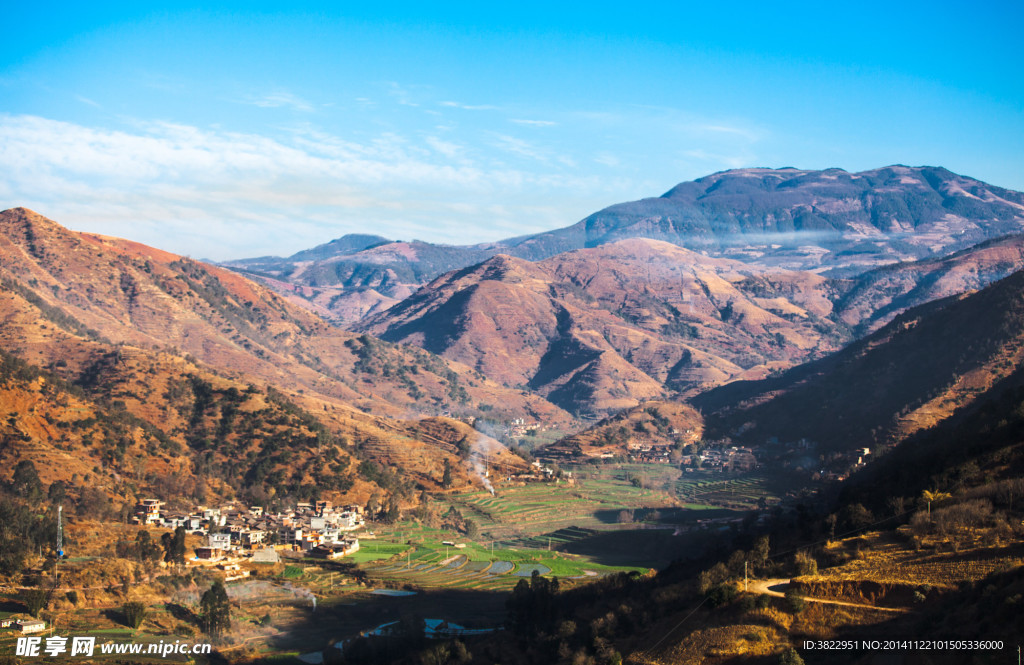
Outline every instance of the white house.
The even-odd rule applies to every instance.
[[[227,550],[231,549],[231,533],[211,533],[208,537],[208,546],[214,549]]]
[[[20,620],[16,622],[16,626],[21,633],[32,633],[44,631],[46,628],[46,622],[38,619],[28,619],[24,620]]]

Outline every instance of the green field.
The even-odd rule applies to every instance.
[[[596,562],[589,557],[541,549],[515,548],[503,543],[471,543],[464,540],[455,540],[466,547],[459,548],[442,545],[442,539],[456,539],[452,534],[431,539],[423,538],[404,546],[404,551],[388,559],[369,562],[360,566],[371,580],[387,586],[484,590],[507,590],[536,569],[543,574],[554,575],[571,580],[583,580],[605,574],[624,571],[646,572],[646,568],[631,566],[609,566]]]
[[[685,473],[670,465],[636,464],[587,464],[567,467],[577,482],[498,485],[495,495],[482,491],[456,493],[436,497],[441,514],[453,507],[477,525],[480,534],[473,543],[462,535],[412,522],[377,529],[376,537],[362,540],[362,550],[347,558],[379,584],[422,588],[507,589],[535,568],[543,573],[580,581],[616,571],[640,570],[663,565],[684,551],[685,542],[696,537],[676,537],[700,520],[737,517],[763,499],[772,504],[784,490],[784,485],[757,474]],[[443,540],[464,544],[464,548],[444,547]]]

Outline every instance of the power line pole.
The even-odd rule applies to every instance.
[[[746,560],[744,563],[744,591],[747,592],[748,588],[748,576],[747,572],[748,568],[748,564]]]
[[[62,504],[58,508],[57,542],[54,572],[54,588],[55,590],[59,580],[58,571],[59,562],[63,554],[63,536],[62,513]]]

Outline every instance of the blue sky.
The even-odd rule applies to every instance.
[[[481,242],[568,225],[609,204],[662,193],[677,183],[724,169],[749,166],[866,169],[895,163],[940,165],[1000,186],[1024,190],[1024,50],[1016,33],[1024,18],[1020,3],[992,3],[971,9],[961,3],[627,3],[562,6],[556,3],[339,5],[161,5],[142,3],[4,7],[5,36],[0,43],[0,208],[24,205],[75,229],[118,235],[193,256],[222,259],[290,253],[354,231],[451,243]]]

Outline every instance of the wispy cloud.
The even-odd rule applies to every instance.
[[[549,161],[550,157],[546,151],[529,142],[519,138],[507,135],[497,134],[494,138],[494,145],[502,150],[513,154],[543,162]]]
[[[499,107],[485,104],[477,105],[464,104],[456,101],[442,101],[438,103],[441,106],[451,108],[457,108],[463,110],[476,111],[499,110]]]
[[[418,139],[387,132],[358,142],[301,126],[276,137],[208,129],[173,123],[138,123],[128,130],[99,129],[38,117],[0,114],[0,207],[27,206],[73,227],[128,237],[173,251],[218,259],[270,253],[287,253],[322,242],[341,233],[369,229],[394,237],[419,237],[459,243],[497,239],[528,217],[539,229],[570,224],[598,205],[616,183],[564,169],[556,157],[548,158],[541,149],[511,137],[501,137],[507,150],[542,161],[537,169],[511,168],[496,161],[474,160],[460,144],[430,136]]]
[[[77,101],[95,108],[102,108],[100,104],[97,102],[84,96],[75,94],[74,97]]]
[[[260,95],[251,96],[241,100],[241,103],[249,104],[263,108],[289,108],[300,111],[309,112],[314,110],[313,104],[287,91],[277,91],[271,93]]]
[[[462,156],[464,151],[460,145],[431,136],[427,136],[424,141],[437,152],[449,158],[454,158]]]
[[[715,134],[724,134],[739,137],[751,142],[755,142],[761,139],[760,133],[750,128],[724,125],[700,125],[696,128],[700,131]]]
[[[557,125],[558,123],[554,121],[527,119],[510,119],[509,121],[513,123],[527,126],[548,127]]]
[[[414,99],[418,90],[427,88],[429,86],[415,86],[403,85],[393,81],[389,81],[384,83],[387,94],[396,100],[399,104],[404,106],[419,107],[420,103]]]

